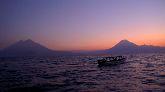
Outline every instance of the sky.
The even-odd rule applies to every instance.
[[[110,48],[121,40],[126,39],[139,45],[143,45],[145,44],[150,45],[161,46],[165,46],[165,0],[0,0],[0,48],[3,48],[17,41],[22,40],[31,39],[49,48],[56,50],[97,50]]]

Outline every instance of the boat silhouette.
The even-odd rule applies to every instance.
[[[122,56],[115,56],[111,57],[104,57],[101,59],[97,60],[99,66],[111,66],[120,64],[124,63],[124,62],[126,59],[126,57]]]

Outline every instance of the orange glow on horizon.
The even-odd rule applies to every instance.
[[[64,50],[62,51],[67,50],[67,51],[74,50],[99,50],[108,49],[112,47],[117,44],[120,40],[115,40],[117,41],[113,40],[115,41],[109,41],[109,43],[105,41],[106,42],[99,42],[98,40],[98,43],[88,44],[83,44],[85,45],[81,44],[76,46],[69,46],[71,47],[62,45],[57,45],[52,43],[52,44],[49,43],[44,46],[46,46],[51,49],[58,50]],[[129,40],[131,42],[132,42],[138,45],[148,45],[159,46],[164,47],[165,45],[165,38],[164,40],[160,39],[152,39],[148,40],[148,39],[143,40],[143,38],[139,39],[133,38],[135,39],[126,39]]]
[[[66,37],[65,34],[59,34],[57,39],[53,38],[37,38],[39,42],[48,47],[49,48],[56,50],[95,50],[99,50],[108,49],[112,47],[120,41],[124,39],[126,39],[138,45],[146,45],[161,46],[165,46],[165,31],[165,27],[160,25],[152,24],[147,24],[143,23],[145,24],[135,24],[131,26],[114,27],[110,27],[105,25],[98,27],[93,26],[88,29],[89,30],[95,30],[95,32],[86,31],[82,34],[76,31],[75,32],[76,36],[71,33],[66,33],[67,35]],[[115,30],[113,31],[108,31],[110,30]],[[102,31],[103,30],[105,31]],[[124,31],[125,30],[127,31]],[[53,36],[53,33],[52,34]]]

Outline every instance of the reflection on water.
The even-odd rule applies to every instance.
[[[136,55],[127,55],[127,61],[123,64],[115,66],[109,67],[98,67],[97,64],[96,59],[102,56],[84,56],[62,57],[58,57],[40,58],[34,57],[36,58],[0,58],[0,92],[10,91],[21,92],[59,92],[63,91],[72,92],[76,91],[84,92],[88,91],[89,92],[110,92],[108,91],[117,92],[156,92],[161,92],[165,91],[165,54],[138,54]]]

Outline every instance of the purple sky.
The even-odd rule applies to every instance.
[[[165,0],[1,0],[0,3],[0,48],[3,48],[16,41],[20,40],[31,39],[44,45],[50,48],[60,50],[83,50],[106,49],[112,47],[114,44],[123,39],[127,39],[136,43],[140,45],[147,44],[165,46]]]

